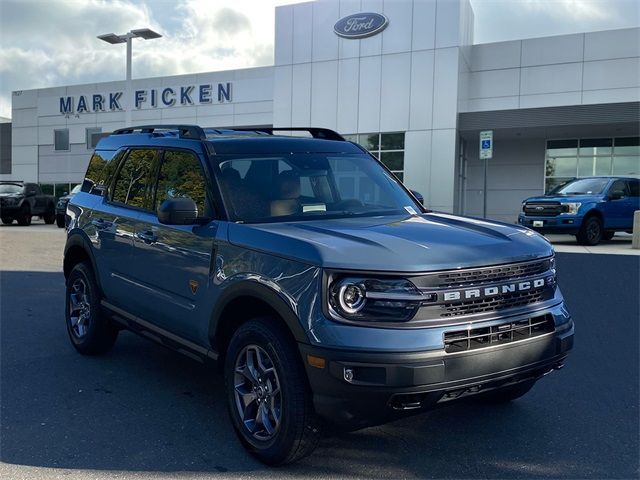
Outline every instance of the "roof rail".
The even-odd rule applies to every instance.
[[[275,131],[305,131],[310,133],[313,138],[340,141],[346,141],[341,135],[331,129],[311,127],[259,127],[247,128],[243,127],[239,128],[232,127],[233,130],[240,131],[247,131],[262,132],[273,135]]]
[[[138,130],[142,133],[154,133],[155,131],[168,130],[177,131],[179,138],[201,140],[206,140],[206,135],[204,131],[200,126],[194,125],[144,125],[142,126],[135,126],[123,128],[114,131],[111,135],[131,134]]]

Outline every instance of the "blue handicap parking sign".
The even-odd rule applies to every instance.
[[[481,147],[483,149],[489,149],[490,147],[490,143],[491,143],[489,139],[484,139],[486,140],[482,140]]]

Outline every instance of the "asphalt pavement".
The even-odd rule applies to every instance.
[[[324,439],[314,455],[288,467],[274,469],[263,466],[246,453],[235,436],[227,416],[222,378],[214,371],[130,333],[122,333],[112,352],[100,357],[80,357],[69,343],[64,324],[64,280],[61,267],[64,232],[56,227],[35,224],[30,227],[0,227],[0,479],[182,478],[598,478],[638,478],[639,392],[640,256],[558,253],[559,282],[576,323],[575,348],[564,369],[547,376],[525,397],[506,406],[489,406],[465,402],[382,426]]]

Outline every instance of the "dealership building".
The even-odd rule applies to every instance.
[[[429,208],[481,217],[485,201],[488,217],[514,223],[522,201],[572,177],[611,174],[640,174],[640,28],[622,29],[483,44],[473,44],[473,12],[468,1],[432,0],[321,0],[276,8],[274,66],[133,80],[129,89],[125,81],[66,86],[12,92],[11,162],[1,162],[0,179],[35,181],[57,196],[82,180],[91,151],[101,135],[125,126],[130,117],[132,124],[197,124],[205,127],[326,126],[363,145],[400,177],[407,186],[422,193]],[[493,155],[487,164],[487,187],[485,192],[484,161],[479,159],[479,132],[493,131]]]

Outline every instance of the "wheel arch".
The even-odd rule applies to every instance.
[[[77,230],[70,232],[64,249],[63,268],[63,272],[66,280],[75,265],[83,261],[89,261],[94,272],[94,277],[99,287],[101,288],[99,277],[97,274],[95,259],[91,245],[91,244],[85,233]]]
[[[260,316],[271,316],[277,321],[291,334],[291,338],[297,342],[308,343],[308,338],[297,316],[292,308],[277,292],[266,286],[253,281],[244,281],[225,291],[217,302],[211,317],[209,328],[209,339],[212,349],[218,353],[223,363],[226,350],[230,340],[234,333],[242,324],[251,319]]]

